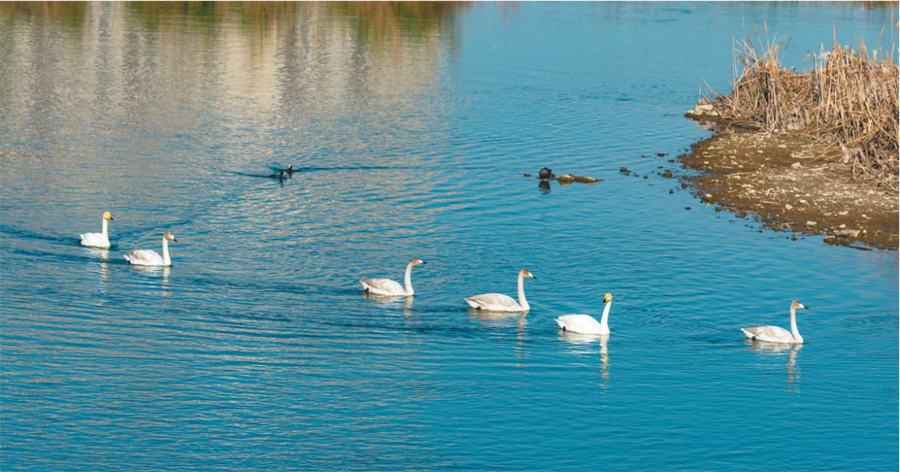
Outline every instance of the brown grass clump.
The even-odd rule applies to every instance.
[[[851,167],[854,175],[896,193],[900,168],[900,122],[900,97],[898,93],[900,69],[891,56],[879,48],[870,53],[863,42],[859,40],[857,50],[841,46],[835,41],[833,50],[812,54],[813,68],[807,72],[799,73],[782,65],[779,56],[787,49],[790,39],[767,42],[761,55],[751,39],[739,42],[736,51],[736,64],[744,66],[741,75],[731,83],[731,94],[723,96],[711,91],[714,99],[708,102],[726,123],[763,129],[769,132],[788,131],[806,135],[825,142],[842,152],[843,162]],[[757,30],[757,45],[763,46]],[[811,57],[807,52],[806,64]]]

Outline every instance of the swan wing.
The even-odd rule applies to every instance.
[[[760,326],[762,327],[741,328],[747,338],[760,341],[783,343],[791,343],[795,342],[791,332],[783,328],[776,326]]]
[[[101,233],[86,233],[80,235],[81,239],[81,246],[95,247],[106,248],[110,247],[109,239]]]
[[[466,298],[465,300],[472,308],[493,311],[522,311],[521,306],[512,298],[503,294],[489,293]]]
[[[133,250],[124,255],[126,259],[130,264],[152,266],[160,266],[164,265],[164,258],[154,251],[150,250],[140,250]]]
[[[360,281],[366,291],[379,295],[398,296],[407,295],[404,287],[394,280],[382,278],[371,279],[367,278]]]
[[[588,315],[578,314],[574,314],[570,315],[565,315],[555,319],[560,328],[564,330],[576,333],[591,334],[608,334],[608,330],[604,333],[600,323],[594,318]]]

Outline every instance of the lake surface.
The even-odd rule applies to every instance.
[[[2,191],[0,466],[3,470],[717,470],[898,470],[898,254],[826,246],[818,236],[793,241],[702,205],[676,182],[653,174],[692,143],[710,134],[683,116],[705,83],[727,93],[733,40],[754,32],[793,36],[784,61],[801,68],[807,50],[849,43],[863,37],[869,47],[898,41],[888,9],[837,4],[753,3],[563,3],[402,5],[290,4],[0,4],[0,156]],[[531,308],[527,316],[491,317],[469,310],[462,298],[489,291],[516,295],[516,273],[525,266],[538,278],[524,282]],[[794,298],[812,308],[798,314],[803,347],[777,349],[744,341],[740,326],[789,325],[788,306]],[[567,313],[601,314],[605,292],[613,294],[609,339],[564,335],[553,320]],[[401,278],[412,256],[429,262],[413,271],[415,298],[388,300],[365,297],[358,282],[363,277]],[[140,269],[127,265],[122,254],[136,248],[159,250],[165,230],[176,235],[169,269]],[[603,179],[597,184],[538,187],[537,171],[542,167]],[[112,212],[110,250],[83,249],[78,234],[99,231],[103,211]],[[289,164],[300,170],[284,183],[266,176]]]

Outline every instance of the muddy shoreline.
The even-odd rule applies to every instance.
[[[825,235],[825,244],[897,250],[900,215],[897,195],[868,183],[854,180],[850,166],[845,165],[842,151],[800,135],[761,132],[756,130],[731,127],[718,129],[712,137],[692,145],[690,151],[677,157],[683,168],[695,171],[680,178],[691,192],[707,205],[716,205],[715,211],[730,211],[737,218],[751,218],[772,231],[808,235]],[[708,126],[718,126],[707,121]]]

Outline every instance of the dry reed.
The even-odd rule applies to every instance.
[[[870,53],[862,41],[858,41],[856,50],[840,46],[835,40],[833,50],[812,54],[812,69],[802,73],[783,67],[780,57],[791,41],[787,39],[767,41],[762,55],[750,39],[739,42],[735,48],[735,70],[739,64],[744,68],[739,78],[731,81],[731,93],[725,97],[710,90],[713,100],[708,101],[724,121],[774,132],[782,131],[800,133],[828,143],[843,152],[843,162],[852,168],[853,175],[894,193],[898,192],[900,124],[900,97],[898,93],[900,70],[891,56],[879,48]],[[757,30],[757,45],[763,46]],[[809,51],[803,63],[809,63]]]

